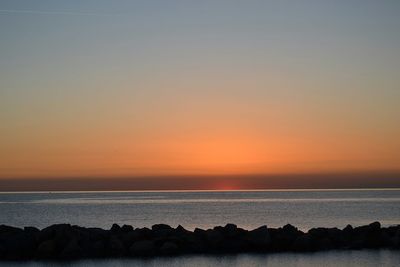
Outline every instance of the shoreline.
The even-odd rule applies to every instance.
[[[212,255],[246,253],[260,253],[264,254],[280,252],[306,252],[336,250],[379,249],[400,249],[400,225],[384,227],[377,221],[368,225],[353,227],[349,225],[342,229],[334,228],[313,228],[306,232],[301,231],[297,228],[289,224],[279,228],[269,228],[265,225],[253,230],[245,230],[233,224],[229,224],[205,230],[197,228],[192,232],[180,226],[173,228],[165,224],[157,224],[149,228],[134,228],[129,225],[120,226],[115,224],[108,230],[97,228],[88,228],[67,224],[55,224],[40,230],[34,227],[19,228],[0,224],[0,261],[13,260],[66,260],[108,258],[133,258],[195,254]]]

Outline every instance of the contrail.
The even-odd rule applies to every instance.
[[[4,9],[0,9],[0,15],[1,13],[14,14],[28,14],[47,15],[63,15],[82,16],[121,16],[121,14],[113,14],[99,13],[83,12],[79,12],[59,11],[50,11],[30,10],[22,10]]]

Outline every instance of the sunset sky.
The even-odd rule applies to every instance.
[[[31,1],[1,0],[0,6],[0,179],[21,179],[75,177],[129,177],[199,175],[292,174],[346,172],[400,172],[400,0],[286,1],[237,1],[231,0],[177,1],[121,1]]]

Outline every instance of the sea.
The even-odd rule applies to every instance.
[[[233,223],[244,229],[253,229],[263,225],[270,227],[280,227],[289,223],[304,231],[314,227],[335,227],[342,228],[349,224],[355,226],[364,225],[378,220],[384,226],[400,224],[400,189],[371,189],[331,190],[268,190],[246,191],[135,191],[101,192],[6,192],[0,193],[0,223],[19,227],[34,226],[41,228],[58,223],[68,223],[88,227],[100,227],[108,230],[113,223],[131,225],[135,227],[150,227],[155,224],[164,223],[174,227],[181,225],[190,231],[197,227],[205,229],[229,223]],[[46,266],[95,267],[110,266],[364,266],[400,266],[400,252],[391,250],[362,250],[358,251],[336,251],[296,254],[297,253],[279,253],[264,255],[243,254],[218,256],[196,255],[167,258],[139,259],[86,260],[71,262],[0,262],[0,266],[28,266],[33,267]]]

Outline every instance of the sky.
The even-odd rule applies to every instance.
[[[178,176],[314,174],[333,173],[400,173],[400,2],[396,0],[347,0],[255,1],[216,0],[124,1],[120,0],[44,1],[0,0],[0,180],[80,178],[147,177]]]

